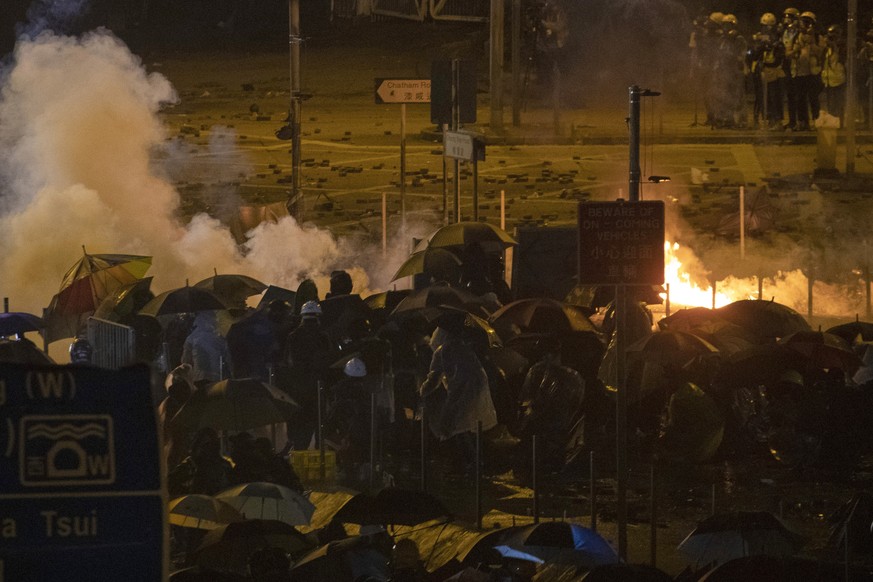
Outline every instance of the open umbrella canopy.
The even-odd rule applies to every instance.
[[[851,345],[860,342],[868,342],[873,341],[873,323],[862,321],[856,321],[840,324],[827,329],[826,332],[836,335],[844,339]]]
[[[141,314],[155,317],[185,313],[196,313],[201,311],[220,310],[226,309],[226,305],[211,291],[186,285],[186,286],[161,293],[149,302],[140,310]]]
[[[391,280],[392,281],[405,277],[424,273],[429,275],[436,281],[458,282],[461,274],[461,259],[452,252],[444,248],[434,247],[415,252],[407,258],[394,275]]]
[[[861,360],[852,349],[849,343],[839,336],[828,332],[800,331],[791,334],[780,339],[779,343],[805,356],[812,365],[822,368],[838,368],[852,374],[862,365]]]
[[[205,395],[196,395],[189,399],[172,419],[170,423],[196,430],[207,427],[218,430],[233,431],[242,431],[269,425],[286,422],[298,408],[297,404],[284,392],[255,378],[224,379],[209,386]]]
[[[260,294],[267,289],[267,285],[249,276],[240,274],[221,274],[217,274],[197,282],[193,287],[207,290],[213,293],[227,306],[243,304],[248,297]]]
[[[737,511],[714,515],[701,521],[697,526],[677,547],[680,552],[695,568],[723,564],[737,558],[755,555],[789,556],[798,551],[803,545],[803,538],[787,529],[783,523],[771,513],[762,511]]]
[[[569,522],[543,522],[538,524],[513,528],[502,537],[501,544],[520,550],[552,563],[570,563],[591,568],[599,565],[619,563],[618,555],[609,543],[595,531],[580,524]]]
[[[274,520],[251,519],[222,525],[207,532],[198,548],[194,552],[197,564],[202,567],[222,571],[238,573],[248,575],[248,559],[251,554],[261,548],[274,547],[282,549],[294,559],[310,551],[313,545],[306,536],[289,524]]]
[[[678,366],[682,366],[698,356],[714,355],[719,353],[718,348],[701,338],[691,333],[679,331],[658,331],[633,343],[627,348],[627,352],[635,358],[649,362],[665,365],[670,364]]]
[[[429,308],[441,307],[446,305],[464,309],[476,304],[478,298],[470,292],[445,285],[434,285],[414,291],[400,301],[393,311],[391,315],[406,314]]]
[[[469,339],[482,348],[498,347],[502,345],[500,337],[488,321],[463,309],[447,306],[439,308],[432,321],[438,326],[451,332],[461,334]]]
[[[704,307],[691,307],[689,308],[681,309],[658,321],[658,328],[662,330],[682,331],[691,332],[696,329],[712,324],[714,322],[722,322],[727,321],[718,315],[716,310]]]
[[[135,314],[155,296],[149,288],[154,277],[149,276],[119,287],[102,300],[94,313],[94,317],[110,321],[117,322],[130,317]]]
[[[151,265],[152,258],[148,256],[117,254],[88,254],[83,247],[83,256],[65,274],[59,289],[57,302],[55,309],[62,314],[82,313],[95,311],[102,300],[117,288],[142,278]]]
[[[476,222],[468,221],[450,224],[442,227],[437,230],[428,237],[426,247],[429,248],[463,246],[472,243],[497,243],[504,247],[518,244],[508,233],[497,227],[485,222]]]
[[[596,327],[587,316],[587,310],[581,306],[565,303],[549,298],[529,298],[514,301],[501,307],[491,315],[490,320],[496,327],[501,328],[515,326],[522,332],[545,333],[568,332],[598,332]]]
[[[361,493],[349,499],[334,516],[334,521],[366,525],[416,525],[436,519],[448,520],[451,514],[441,501],[432,495],[422,491],[395,487],[389,487],[379,491],[375,496],[365,493]]]
[[[243,516],[232,506],[225,502],[208,495],[198,494],[189,494],[171,500],[168,504],[169,520],[171,524],[187,528],[204,529],[213,529],[223,524],[231,523],[244,520]]]
[[[290,571],[292,581],[309,582],[339,582],[369,579],[387,580],[391,578],[390,556],[387,551],[377,545],[367,536],[354,536],[325,544],[311,551],[295,562]]]
[[[828,562],[823,560],[788,556],[758,555],[752,555],[744,557],[737,558],[716,567],[700,578],[698,582],[724,582],[747,581],[787,582],[812,581],[869,580],[871,576],[870,568],[859,564],[847,568],[845,563],[837,562]]]
[[[637,564],[611,564],[598,566],[589,571],[581,580],[585,582],[672,582],[674,578],[661,570],[652,566]]]
[[[717,314],[722,318],[730,322],[745,328],[763,337],[772,338],[778,338],[786,336],[797,331],[810,331],[811,327],[801,314],[789,307],[774,301],[756,300],[749,299],[736,301],[723,307],[716,309]]]
[[[274,520],[291,525],[308,525],[315,510],[315,506],[303,495],[287,487],[278,484],[265,482],[254,482],[237,486],[219,493],[216,498],[229,504],[239,511],[247,519]]]
[[[47,354],[41,350],[32,342],[26,338],[14,339],[0,338],[0,363],[11,363],[45,365],[51,365],[55,364],[54,360]]]
[[[41,333],[46,324],[39,316],[24,312],[4,312],[0,314],[0,337],[19,335],[29,331],[37,331]]]

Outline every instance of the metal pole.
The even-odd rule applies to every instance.
[[[615,292],[616,302],[616,384],[618,388],[616,400],[616,501],[617,505],[618,551],[619,559],[627,560],[627,487],[628,475],[627,410],[626,359],[626,308],[626,286],[618,285]]]
[[[449,224],[448,206],[448,169],[446,157],[444,154],[442,157],[442,173],[443,177],[442,184],[442,195],[443,217],[443,224],[444,226]],[[449,125],[447,124],[441,124],[443,135],[448,131]]]
[[[855,67],[857,39],[857,24],[856,20],[858,0],[848,0],[847,17],[847,39],[846,70],[846,101],[844,114],[846,134],[846,173],[850,178],[854,175],[855,169],[856,143],[855,137],[856,131],[855,109],[856,93]]]
[[[595,470],[595,452],[590,450],[589,457],[589,482],[590,504],[590,527],[593,531],[597,531],[597,507],[596,498],[597,496]]]
[[[651,467],[650,482],[650,514],[651,518],[650,525],[650,563],[653,567],[657,567],[657,476],[656,465],[653,463]]]
[[[717,283],[714,279],[712,282],[712,295],[711,302],[712,302],[711,306],[712,310],[717,308]]]
[[[482,490],[481,486],[482,482],[482,421],[477,421],[477,426],[475,444],[475,470],[474,474],[475,478],[476,514],[476,526],[478,530],[482,530]]]
[[[452,131],[459,131],[460,119],[459,89],[460,81],[460,62],[455,58],[452,62]],[[454,157],[453,162],[453,186],[454,210],[455,214],[453,222],[457,223],[461,221],[460,214],[460,178],[459,174],[460,164],[460,160]]]
[[[740,240],[740,259],[745,260],[745,195],[744,186],[740,186],[739,191],[739,218]]]
[[[814,275],[812,269],[810,269],[807,286],[808,296],[808,312],[807,314],[808,318],[812,318],[813,314],[813,295],[814,279]]]
[[[301,119],[302,115],[301,106],[300,48],[301,40],[300,31],[299,0],[289,0],[289,36],[290,58],[290,105],[289,120],[291,129],[292,165],[292,189],[289,201],[289,212],[294,211],[294,216],[301,222],[305,216],[305,203],[301,190]]]
[[[387,255],[387,193],[383,191],[382,196],[382,252],[383,260]]]
[[[668,281],[665,285],[665,317],[669,317],[671,313],[670,294],[670,284]]]
[[[406,220],[406,147],[407,143],[406,132],[406,104],[401,102],[401,116],[400,131],[401,135],[400,154],[400,203],[401,225],[405,228]]]
[[[758,278],[758,300],[762,300],[763,298],[763,277],[759,275]]]
[[[427,492],[427,449],[426,442],[427,438],[426,417],[426,408],[422,402],[420,417],[421,426],[420,424],[420,465],[421,489],[423,492]]]
[[[533,519],[534,523],[539,523],[539,490],[537,476],[537,435],[533,435],[532,440],[532,461],[531,465],[532,485],[532,494],[533,492],[532,507]]]
[[[504,0],[491,0],[490,8],[490,127],[494,133],[499,134],[503,132],[503,98],[504,48]]]
[[[638,86],[631,86],[629,89],[629,147],[629,187],[628,198],[630,202],[638,202],[640,199],[640,183],[641,177],[639,143],[640,145],[640,105],[641,91]]]
[[[512,64],[512,125],[516,127],[520,126],[521,94],[521,0],[512,0],[511,11],[512,28],[511,32],[512,38],[511,56]]]
[[[478,188],[478,159],[474,159],[472,163],[473,165],[473,196],[472,200],[473,204],[473,221],[478,223],[479,219],[479,211]]]
[[[553,72],[552,76],[553,86],[553,120],[554,134],[557,136],[561,135],[560,117],[561,97],[561,80],[562,82],[561,71],[556,59],[553,63]]]
[[[317,380],[317,420],[318,424],[317,431],[317,439],[319,450],[320,464],[319,471],[321,481],[324,482],[326,477],[325,444],[323,437],[323,393],[321,380]]]
[[[372,392],[370,395],[370,458],[369,485],[369,490],[372,491],[375,489],[376,460],[376,433],[377,429],[376,414],[376,393]]]

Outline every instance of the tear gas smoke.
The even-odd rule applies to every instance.
[[[108,32],[95,32],[76,38],[45,34],[19,43],[0,94],[0,145],[7,153],[0,177],[0,271],[3,275],[0,294],[11,299],[13,309],[39,313],[57,290],[65,270],[80,256],[82,244],[92,253],[125,253],[153,255],[153,290],[157,292],[197,281],[214,273],[245,273],[268,283],[294,289],[303,278],[314,278],[322,295],[327,291],[328,272],[341,267],[353,275],[356,292],[369,292],[371,267],[378,283],[386,285],[397,262],[383,261],[380,248],[336,239],[327,231],[289,219],[259,225],[241,250],[227,229],[214,217],[199,213],[186,225],[178,219],[180,199],[168,176],[184,171],[187,153],[172,147],[157,116],[161,107],[176,100],[174,89],[163,75],[147,74],[138,58]],[[229,146],[235,140],[220,128],[214,132],[212,145],[227,170],[237,173],[247,160]],[[390,245],[390,249],[406,249],[399,243]]]

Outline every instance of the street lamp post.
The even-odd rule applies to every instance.
[[[290,59],[290,97],[289,124],[291,131],[292,163],[292,188],[287,204],[290,213],[299,221],[303,220],[305,209],[304,201],[300,186],[301,182],[300,170],[301,166],[301,135],[300,122],[301,118],[300,45],[302,41],[300,34],[299,0],[289,0],[289,37]]]

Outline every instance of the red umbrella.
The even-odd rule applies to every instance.
[[[83,256],[66,273],[58,293],[54,310],[61,315],[78,314],[95,311],[103,299],[116,289],[124,285],[135,282],[143,277],[151,265],[152,258],[148,256],[117,254],[88,254],[83,245]]]

